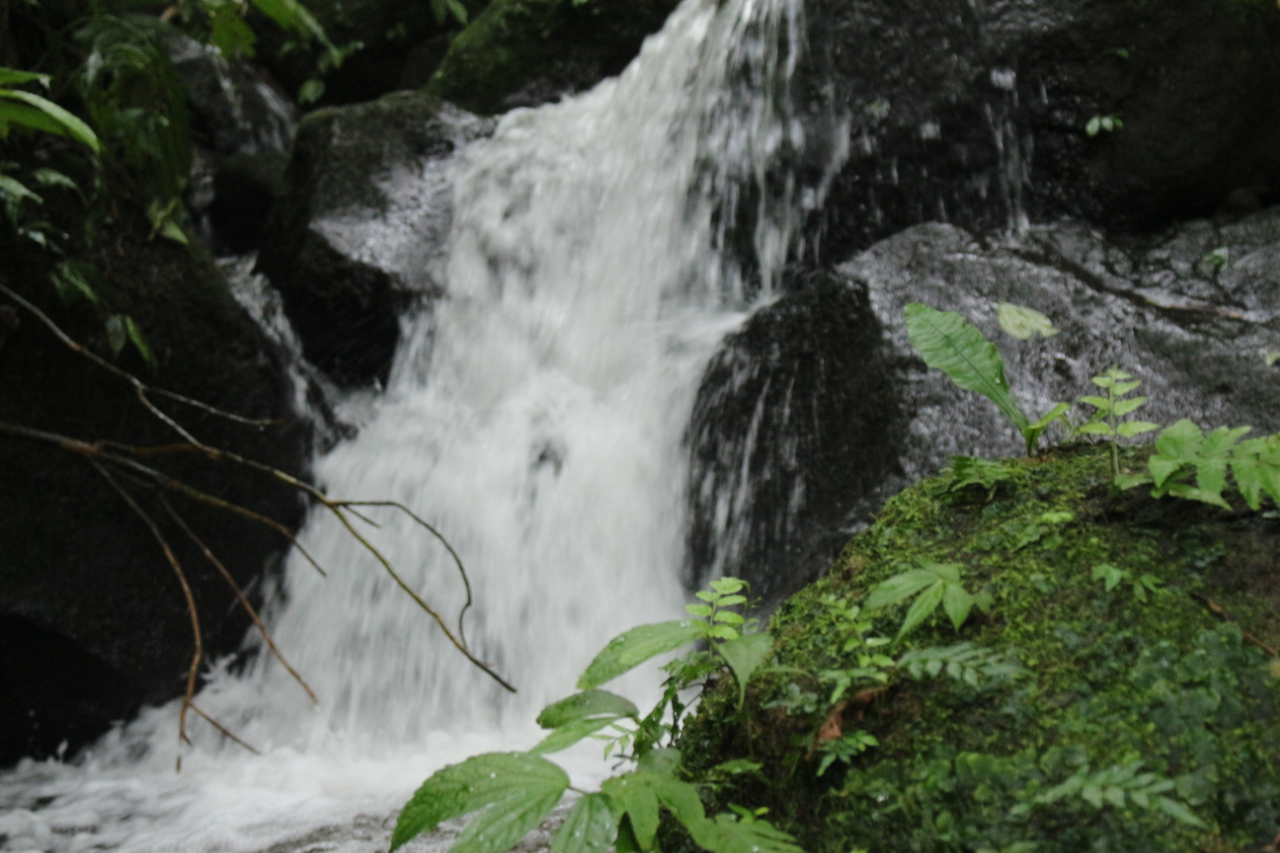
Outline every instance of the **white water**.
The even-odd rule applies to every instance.
[[[521,688],[510,696],[448,646],[437,628],[329,516],[312,516],[301,539],[331,572],[323,579],[294,554],[272,619],[276,641],[321,697],[318,706],[266,655],[244,676],[216,675],[199,704],[265,754],[256,758],[228,744],[200,720],[189,723],[195,746],[178,750],[175,707],[157,709],[102,742],[76,766],[28,764],[0,777],[2,850],[250,851],[293,839],[288,849],[376,849],[386,841],[385,820],[430,771],[479,751],[527,747],[538,737],[531,720],[542,705],[571,692],[577,675],[608,638],[635,624],[680,616],[685,462],[681,440],[700,373],[718,341],[741,322],[755,287],[721,254],[713,210],[805,142],[790,114],[787,90],[801,33],[800,0],[687,0],[626,72],[578,99],[505,117],[493,138],[468,148],[454,176],[454,219],[446,296],[431,314],[409,319],[387,392],[369,408],[358,438],[340,445],[316,465],[319,478],[334,497],[401,501],[443,531],[467,563],[475,598],[466,633],[475,651]],[[440,546],[402,516],[370,510],[382,527],[370,535],[421,594],[452,619],[463,597],[456,571]],[[762,194],[755,240],[767,299],[808,198],[786,181],[782,193]],[[608,770],[589,747],[563,759],[576,777],[586,782]],[[620,683],[637,700],[657,687],[653,675]]]

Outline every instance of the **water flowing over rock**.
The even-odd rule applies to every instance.
[[[830,201],[815,219],[810,244],[829,265],[905,227],[927,221],[947,221],[976,231],[1007,228],[1069,216],[1124,229],[1158,227],[1188,216],[1208,216],[1236,192],[1237,203],[1256,205],[1280,192],[1280,155],[1272,141],[1280,134],[1280,83],[1273,71],[1280,39],[1280,19],[1269,5],[1183,0],[1155,5],[1135,0],[1099,4],[1082,0],[1017,0],[997,3],[962,0],[810,0],[806,6],[811,57],[796,88],[810,127],[825,126],[832,115],[848,117],[851,158],[832,187]],[[1093,118],[1119,118],[1122,126],[1090,136],[1086,130]]]
[[[287,190],[272,215],[257,266],[283,295],[286,312],[301,338],[306,358],[339,383],[353,385],[386,381],[399,336],[400,313],[438,297],[442,291],[451,213],[449,171],[458,148],[492,131],[492,125],[430,96],[403,92],[365,105],[320,110],[302,122],[286,176]]]
[[[838,267],[834,277],[785,296],[757,313],[714,359],[700,389],[691,441],[694,473],[690,488],[693,517],[690,560],[694,578],[723,571],[749,578],[774,602],[829,565],[841,545],[890,495],[945,466],[952,455],[1020,455],[1023,441],[987,400],[956,388],[942,372],[927,369],[907,340],[901,309],[914,301],[964,315],[1001,347],[1015,398],[1026,411],[1038,414],[1092,391],[1089,378],[1116,364],[1143,380],[1147,419],[1167,424],[1186,416],[1205,426],[1252,425],[1257,436],[1280,430],[1280,390],[1268,354],[1280,351],[1280,212],[1269,210],[1231,223],[1196,221],[1148,238],[1110,239],[1085,225],[1036,226],[1023,237],[980,238],[953,225],[929,224],[905,230]],[[999,301],[1027,306],[1047,315],[1061,332],[1052,338],[1018,341],[1001,332],[995,312]]]

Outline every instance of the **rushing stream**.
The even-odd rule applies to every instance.
[[[511,696],[450,648],[434,625],[330,516],[312,515],[301,539],[330,571],[324,579],[294,554],[271,616],[277,642],[320,697],[315,707],[276,662],[261,654],[247,673],[216,673],[199,704],[264,754],[250,755],[195,719],[191,747],[176,744],[176,706],[156,709],[108,736],[74,764],[26,764],[0,777],[0,850],[378,850],[397,806],[434,769],[475,752],[531,745],[537,709],[567,693],[596,650],[621,629],[681,613],[686,453],[682,443],[697,382],[717,343],[772,291],[803,208],[821,200],[778,174],[806,141],[789,111],[788,86],[802,40],[800,0],[687,0],[627,71],[579,98],[506,116],[494,137],[465,150],[453,174],[454,213],[447,295],[429,312],[409,317],[388,389],[361,409],[360,433],[317,462],[317,476],[335,497],[400,501],[444,531],[467,564],[475,601],[465,624],[471,646],[521,689]],[[432,604],[453,615],[464,599],[457,572],[439,544],[400,514],[373,509],[373,539]],[[754,222],[754,258],[748,265],[722,251],[725,221]],[[594,746],[564,758],[572,773],[586,781],[606,770]],[[636,699],[657,687],[653,676],[626,684]]]

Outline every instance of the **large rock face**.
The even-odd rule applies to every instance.
[[[0,437],[0,675],[0,764],[75,750],[144,703],[161,702],[182,693],[193,646],[192,628],[179,581],[149,528],[86,459],[55,446],[7,434]],[[202,253],[172,243],[147,241],[147,227],[139,214],[135,230],[117,230],[98,260],[107,278],[97,286],[102,306],[60,304],[46,278],[47,256],[7,241],[1,248],[0,279],[52,316],[71,336],[110,358],[102,324],[105,313],[127,313],[136,319],[155,351],[159,366],[153,371],[131,350],[123,351],[117,363],[153,384],[243,416],[275,420],[275,427],[247,427],[159,397],[154,402],[202,441],[295,473],[304,473],[310,454],[310,432],[291,409],[292,391],[277,353],[231,296],[215,265]],[[180,437],[146,412],[129,386],[63,346],[35,317],[0,297],[0,421],[89,441],[114,441],[133,447],[171,447]],[[206,662],[237,651],[250,624],[228,585],[160,504],[159,492],[117,472],[117,479],[157,524],[184,568],[199,612]],[[288,543],[280,533],[169,492],[168,500],[255,600]],[[211,495],[266,515],[291,528],[300,523],[304,506],[298,494],[265,476],[189,453],[160,451],[135,457]]]
[[[532,106],[592,87],[603,78],[620,73],[637,53],[644,38],[659,29],[677,4],[676,0],[594,0],[585,4],[558,0],[495,0],[452,43],[439,68],[429,82],[427,90],[478,113],[490,114],[521,106]]]
[[[838,268],[834,279],[796,291],[759,312],[724,348],[704,377],[690,439],[694,470],[689,493],[695,512],[689,547],[695,581],[718,569],[746,577],[774,601],[828,564],[843,535],[859,528],[888,496],[945,466],[951,456],[1022,453],[1022,440],[987,400],[956,388],[942,372],[927,370],[907,340],[901,309],[914,300],[964,315],[1000,346],[1014,395],[1025,410],[1043,414],[1056,401],[1073,401],[1090,390],[1089,377],[1117,364],[1145,382],[1148,419],[1168,424],[1187,416],[1206,426],[1252,425],[1258,435],[1280,430],[1279,367],[1269,366],[1266,354],[1280,350],[1280,255],[1280,210],[1269,210],[1230,224],[1197,221],[1156,237],[1111,242],[1085,225],[1035,227],[1025,238],[985,241],[949,224],[920,225],[878,244]],[[1001,300],[1030,307],[1047,315],[1061,332],[1052,338],[1018,341],[1002,333],[995,314]]]
[[[1206,216],[1223,204],[1247,207],[1280,191],[1280,155],[1272,142],[1280,131],[1280,76],[1274,71],[1280,50],[1280,15],[1267,3],[1189,0],[1155,4],[1134,0],[1022,0],[977,4],[964,0],[808,0],[808,58],[792,88],[811,140],[827,140],[835,122],[850,154],[813,226],[810,242],[828,263],[911,225],[936,219],[979,230],[1072,216],[1113,227],[1148,228],[1190,216]],[[1123,127],[1091,136],[1085,130],[1094,117],[1118,117]]]
[[[302,121],[286,176],[286,192],[272,214],[257,265],[283,296],[285,310],[301,338],[306,358],[339,383],[351,386],[386,380],[399,334],[399,315],[411,305],[430,301],[442,292],[451,215],[451,192],[447,174],[455,154],[468,142],[492,132],[492,121],[479,119],[429,95],[401,92],[367,104],[317,111]]]

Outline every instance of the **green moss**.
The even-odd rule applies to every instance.
[[[1008,461],[993,487],[977,484],[953,490],[949,473],[911,488],[889,502],[872,527],[851,541],[828,576],[789,599],[773,618],[778,664],[808,673],[855,665],[842,652],[849,627],[841,611],[878,583],[924,560],[961,565],[968,590],[989,592],[994,604],[955,632],[941,610],[892,650],[950,645],[963,640],[1013,654],[1029,674],[975,686],[954,679],[898,680],[833,712],[818,678],[785,670],[754,681],[745,713],[737,714],[725,691],[710,693],[682,738],[687,764],[696,769],[747,755],[766,764],[761,776],[720,791],[723,801],[769,806],[775,822],[797,835],[810,853],[959,850],[1122,851],[1255,850],[1274,839],[1280,820],[1280,738],[1276,738],[1280,683],[1260,646],[1277,646],[1280,581],[1276,558],[1280,524],[1262,514],[1230,513],[1187,501],[1151,499],[1140,489],[1116,495],[1108,482],[1108,457],[1094,448],[1073,448],[1036,460]],[[1033,799],[1087,767],[1091,772],[1134,763],[1177,784],[1165,796],[1189,806],[1209,830],[1175,820],[1155,802],[1092,805],[1078,794],[1038,806]],[[819,777],[812,744],[822,723],[873,733],[881,745]],[[1160,579],[1158,591],[1141,600],[1128,581],[1107,592],[1092,570],[1099,563]],[[892,638],[907,605],[878,616],[876,629]],[[807,709],[794,697],[815,694]],[[791,692],[791,708],[775,704]]]

